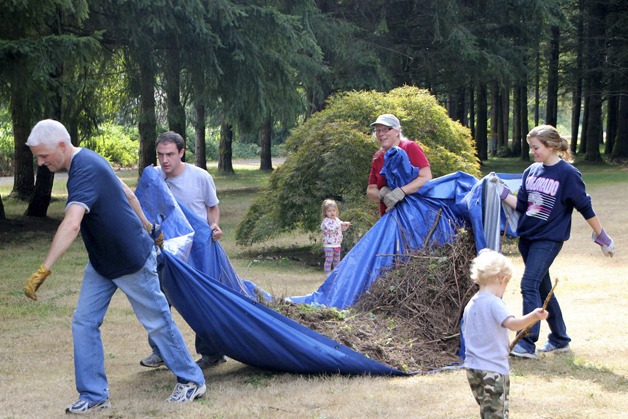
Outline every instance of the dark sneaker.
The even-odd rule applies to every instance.
[[[175,402],[179,403],[192,402],[194,399],[202,397],[206,391],[206,385],[204,384],[200,386],[192,382],[187,383],[189,384],[178,383],[175,387],[173,392],[170,397],[165,401],[170,402]]]
[[[557,347],[553,345],[550,341],[547,341],[543,347],[539,349],[538,350],[538,351],[543,353],[552,352],[559,353],[566,352],[570,350],[569,344],[566,345],[562,347]]]
[[[510,355],[512,356],[529,359],[536,359],[539,357],[535,354],[537,353],[532,353],[527,351],[522,347],[518,344],[511,350]]]
[[[197,365],[203,370],[208,368],[213,367],[226,362],[227,360],[224,355],[217,355],[211,356],[203,355],[200,359],[196,361]]]
[[[140,365],[147,367],[154,368],[164,365],[164,362],[160,356],[155,354],[151,354],[151,355],[145,358],[140,361]]]
[[[94,403],[90,403],[84,400],[79,400],[67,408],[66,409],[66,414],[87,414],[98,411],[110,408],[112,406],[108,398],[99,402]]]

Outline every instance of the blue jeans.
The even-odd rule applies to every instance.
[[[107,399],[109,392],[104,363],[104,351],[101,338],[100,328],[113,294],[119,288],[125,293],[139,321],[159,347],[166,365],[175,374],[178,382],[193,382],[200,385],[205,383],[203,374],[190,355],[180,332],[173,320],[164,294],[160,290],[156,267],[156,255],[153,251],[142,268],[137,272],[111,280],[104,277],[97,273],[89,262],[85,268],[83,281],[77,305],[72,322],[76,387],[81,399],[92,403]]]
[[[225,355],[215,349],[207,343],[197,334],[195,337],[195,349],[197,353],[203,357],[217,358]],[[156,355],[163,359],[160,351],[157,345],[149,335],[148,338],[148,343],[152,350],[152,354]],[[160,284],[161,284],[161,270],[159,274]]]
[[[542,306],[552,287],[549,269],[551,265],[563,246],[563,242],[542,240],[532,241],[520,238],[518,247],[525,264],[525,268],[521,283],[521,291],[523,298],[523,315],[527,314]],[[551,332],[548,336],[548,340],[557,348],[566,346],[571,340],[567,333],[561,310],[557,299],[554,294],[550,299],[546,309],[549,313],[547,320]],[[527,351],[531,353],[535,353],[535,345],[538,340],[540,331],[540,322],[537,322],[530,330],[529,334],[518,343]]]

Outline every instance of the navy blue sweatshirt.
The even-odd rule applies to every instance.
[[[546,166],[541,163],[534,163],[525,170],[523,174],[522,184],[517,196],[517,209],[522,215],[519,220],[517,231],[520,237],[530,240],[547,240],[563,242],[569,239],[570,234],[572,213],[574,208],[587,220],[595,216],[590,197],[586,192],[584,183],[580,172],[568,162],[561,160],[556,164],[551,166]]]

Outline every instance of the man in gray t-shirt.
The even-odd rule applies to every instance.
[[[175,199],[207,222],[211,229],[213,239],[218,241],[222,236],[222,231],[219,226],[220,210],[214,182],[212,177],[207,171],[193,165],[188,164],[182,161],[185,151],[185,142],[181,135],[170,131],[162,134],[158,137],[156,144],[158,158],[160,166],[155,168],[163,177]],[[226,362],[225,356],[212,348],[197,335],[195,343],[197,353],[202,356],[196,363],[203,369]],[[157,367],[164,364],[157,348],[149,341],[154,352],[139,363],[147,367]]]

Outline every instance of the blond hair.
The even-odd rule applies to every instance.
[[[473,260],[471,268],[471,278],[477,285],[485,285],[496,282],[505,277],[509,280],[513,276],[514,267],[511,261],[503,255],[491,249],[484,249],[479,252],[477,257]]]
[[[322,204],[322,217],[326,219],[326,213],[328,208],[333,207],[337,208],[336,209],[336,216],[339,216],[339,211],[338,206],[335,200],[329,199],[325,199]]]
[[[561,136],[556,128],[550,125],[541,125],[532,129],[527,135],[527,141],[529,142],[531,138],[536,138],[546,147],[552,149],[567,162],[574,162],[569,143],[566,139]]]

